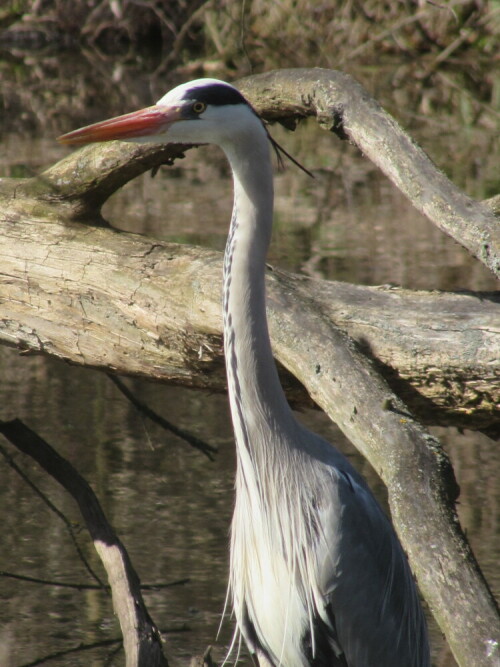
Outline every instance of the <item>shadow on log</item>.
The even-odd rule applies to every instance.
[[[204,249],[155,241],[144,237],[60,220],[48,221],[37,216],[11,218],[12,210],[0,209],[0,248],[3,278],[0,311],[0,341],[25,352],[50,354],[69,362],[126,375],[134,375],[219,392],[227,390],[222,347],[221,288],[222,254]],[[308,308],[319,310],[335,326],[344,329],[376,363],[387,381],[425,423],[463,427],[498,435],[500,391],[498,324],[500,317],[500,294],[417,292],[396,288],[358,286],[345,283],[318,281],[272,269],[268,271],[268,313],[275,352],[284,369],[293,365],[295,339],[304,336],[304,331],[286,312],[299,313]],[[310,406],[312,401],[304,389],[308,379],[283,370],[281,378],[293,407]],[[283,317],[291,322],[285,333],[282,326]]]
[[[400,290],[319,283],[271,270],[268,283],[270,330],[276,358],[364,454],[386,483],[393,521],[425,597],[461,666],[497,667],[500,655],[500,621],[496,604],[462,532],[455,512],[456,484],[449,462],[440,445],[413,417],[396,390],[422,415],[421,401],[433,403],[432,419],[443,424],[446,416],[458,425],[474,423],[474,413],[479,415],[476,427],[493,430],[498,423],[498,335],[498,301],[494,295],[412,293]],[[81,149],[34,179],[3,181],[0,188],[4,301],[0,307],[0,340],[23,350],[54,355],[71,362],[132,375],[141,375],[199,387],[224,389],[220,309],[220,254],[157,242],[105,228],[99,208],[113,191],[137,174],[181,156],[182,147],[156,147],[115,143]],[[245,79],[240,88],[265,118],[293,125],[297,119],[313,115],[323,127],[357,144],[426,216],[470,251],[494,273],[500,275],[498,222],[489,206],[471,200],[450,183],[386,112],[348,75],[326,70],[285,70]],[[287,386],[298,404],[306,402],[303,390],[291,379]],[[450,410],[447,387],[451,377],[459,379]],[[382,308],[383,320],[375,317]]]

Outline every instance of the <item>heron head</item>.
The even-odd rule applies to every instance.
[[[221,145],[256,122],[262,127],[262,123],[250,105],[236,88],[222,81],[206,78],[185,83],[171,90],[154,105],[143,109],[84,127],[58,137],[60,143],[71,145],[79,145],[102,141],[119,140],[143,143],[183,143],[190,144],[213,143]]]

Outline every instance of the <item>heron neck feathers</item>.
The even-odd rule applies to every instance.
[[[226,364],[232,416],[238,445],[243,445],[251,438],[253,450],[258,448],[261,441],[260,434],[290,427],[292,415],[281,386],[273,358],[266,314],[265,279],[266,257],[271,235],[273,212],[273,177],[267,136],[262,131],[262,136],[252,137],[245,143],[230,147],[226,152],[233,171],[234,185],[234,203],[231,224],[226,247],[224,265],[224,335]],[[264,446],[269,446],[269,438],[265,438]]]

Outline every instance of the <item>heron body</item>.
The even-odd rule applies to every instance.
[[[238,630],[261,665],[292,667],[313,666],[364,667],[430,667],[430,660],[425,621],[407,560],[392,527],[360,475],[332,445],[300,425],[285,399],[274,363],[267,324],[265,296],[265,262],[271,235],[273,211],[273,178],[268,133],[254,110],[233,86],[213,79],[202,79],[179,86],[168,93],[153,107],[75,131],[61,138],[64,143],[84,143],[119,138],[136,141],[218,144],[225,153],[234,174],[234,205],[224,259],[223,304],[225,354],[229,397],[237,450],[236,499],[231,533],[230,590]]]

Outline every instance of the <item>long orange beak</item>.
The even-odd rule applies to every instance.
[[[164,107],[156,105],[150,107],[90,125],[57,137],[57,141],[63,144],[72,145],[79,145],[96,142],[132,139],[138,137],[156,135],[166,131],[170,125],[182,118],[182,111],[180,107]]]

